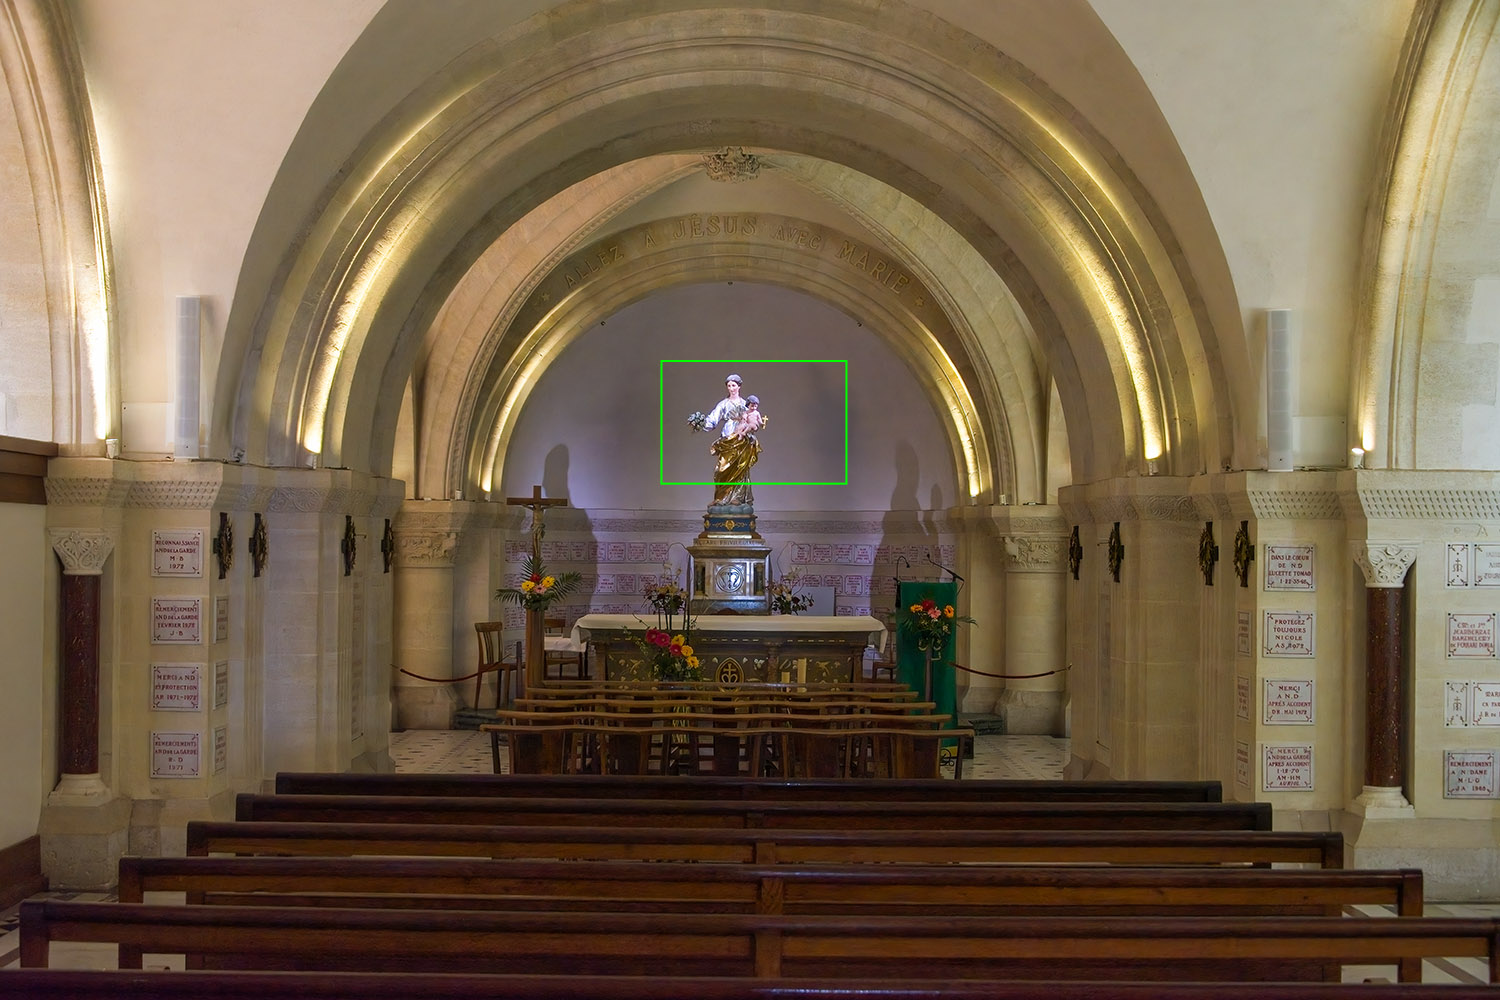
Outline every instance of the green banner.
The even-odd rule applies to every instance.
[[[928,689],[926,652],[918,648],[916,637],[898,626],[896,630],[897,673],[899,680],[921,693],[922,700],[935,702],[935,713],[953,716],[955,721],[946,724],[945,729],[956,725],[956,683],[954,666],[956,627],[950,634],[942,650],[933,650],[931,689]],[[898,620],[912,604],[931,598],[939,607],[957,604],[957,584],[953,582],[923,581],[900,581],[898,585],[897,600]]]

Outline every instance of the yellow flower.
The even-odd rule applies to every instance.
[[[536,583],[529,579],[522,581],[520,589],[524,592],[529,593],[536,587]]]
[[[699,667],[699,659],[695,656],[689,655],[687,658],[687,663],[689,667],[695,669]]]
[[[679,634],[672,637],[671,643],[680,646],[686,644],[685,635]]]
[[[681,645],[681,652],[682,655],[691,659],[694,658],[693,648],[689,645]]]
[[[955,617],[955,608],[951,605],[946,605],[943,610],[946,617],[951,618]]]
[[[921,609],[919,604],[914,604],[910,606],[909,611],[913,613],[918,613]]]
[[[544,577],[541,583],[542,589],[550,589],[555,583],[555,578],[549,575]]]

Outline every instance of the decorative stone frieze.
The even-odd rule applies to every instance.
[[[113,549],[114,539],[107,533],[101,531],[54,529],[49,531],[52,547],[62,561],[65,575],[101,575],[105,564]]]
[[[1150,494],[1133,497],[1131,506],[1138,520],[1164,521],[1199,521],[1196,500],[1191,496]]]
[[[43,481],[48,507],[121,507],[125,505],[132,486],[131,481],[107,476],[49,476]]]
[[[399,567],[421,567],[425,568],[450,567],[454,566],[459,536],[458,532],[409,532],[402,530],[395,533],[395,565]]]
[[[339,513],[363,516],[368,513],[373,501],[373,495],[367,490],[338,485],[279,487],[274,489],[266,506],[268,510],[275,512],[308,513]]]
[[[1068,538],[1062,535],[1042,536],[1019,534],[1005,534],[1000,537],[1006,570],[1013,572],[1063,573],[1066,567]]]
[[[1349,497],[1355,506],[1354,512],[1368,520],[1389,519],[1462,520],[1500,521],[1500,491],[1463,489],[1359,489]]]
[[[223,485],[220,479],[155,479],[147,481],[138,481],[131,485],[126,506],[140,508],[209,510],[216,506]]]
[[[1364,575],[1367,588],[1399,588],[1403,586],[1406,573],[1416,558],[1417,550],[1415,543],[1395,542],[1368,542],[1353,544],[1353,555]]]
[[[1246,495],[1253,515],[1258,520],[1276,519],[1283,520],[1338,520],[1344,515],[1337,492],[1325,490],[1249,490]]]

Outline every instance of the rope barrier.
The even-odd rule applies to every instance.
[[[989,677],[1003,679],[1033,679],[1066,672],[1071,668],[1067,667],[1034,674],[1017,675],[993,673],[972,668],[953,662],[955,669],[962,670],[969,673]]]
[[[400,673],[426,681],[438,683],[454,683],[472,679],[483,673],[494,672],[500,668],[496,666],[477,671],[459,677],[437,678],[418,674],[403,668],[397,668]]]

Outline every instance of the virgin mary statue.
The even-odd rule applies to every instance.
[[[689,417],[689,422],[694,430],[711,430],[718,426],[721,432],[709,449],[715,460],[714,481],[715,491],[710,508],[753,510],[753,495],[748,475],[758,459],[762,449],[757,434],[769,421],[760,411],[758,398],[753,395],[741,397],[742,378],[734,373],[726,378],[726,396],[705,416],[698,412]]]

